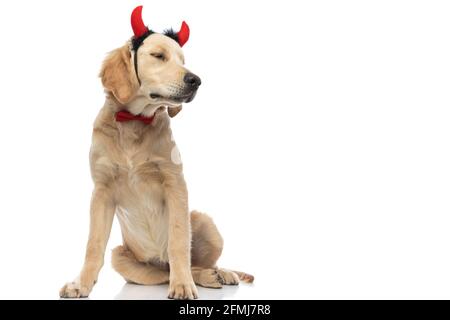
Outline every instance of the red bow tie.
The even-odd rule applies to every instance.
[[[147,117],[140,115],[134,115],[131,113],[127,111],[119,111],[115,114],[115,118],[117,122],[124,122],[134,120],[136,120],[144,122],[146,124],[151,124],[155,116]]]

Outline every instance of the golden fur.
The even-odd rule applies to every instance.
[[[223,240],[211,218],[200,212],[188,212],[188,195],[181,164],[170,127],[170,119],[181,110],[181,103],[164,98],[152,98],[148,92],[157,92],[165,97],[183,89],[183,76],[189,71],[184,66],[184,58],[180,47],[176,42],[162,35],[154,34],[146,39],[138,51],[138,73],[143,84],[139,85],[133,65],[133,52],[128,44],[111,52],[105,60],[100,73],[101,80],[107,94],[106,101],[95,120],[90,155],[91,173],[95,186],[92,196],[90,215],[90,229],[84,265],[79,276],[72,282],[67,283],[60,291],[60,297],[87,297],[92,290],[104,261],[104,255],[114,215],[119,219],[124,243],[112,251],[112,265],[128,282],[147,285],[169,283],[169,298],[192,299],[198,296],[195,284],[207,287],[218,288],[225,284],[236,284],[241,280],[251,282],[254,278],[247,274],[217,268],[216,263],[221,254]],[[138,121],[116,122],[113,115],[122,108],[132,113],[148,116],[154,115],[154,119],[150,126]],[[164,54],[164,60],[155,57]]]

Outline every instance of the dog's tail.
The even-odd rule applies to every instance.
[[[128,282],[144,285],[153,285],[167,283],[169,282],[169,271],[158,268],[149,264],[143,263],[138,261],[132,252],[123,246],[119,246],[112,250],[112,267]]]
[[[234,273],[237,274],[240,280],[247,283],[253,283],[254,279],[254,276],[246,273],[245,272],[237,271],[233,270]]]

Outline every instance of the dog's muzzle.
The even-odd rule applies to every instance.
[[[150,98],[155,99],[168,100],[177,103],[188,103],[192,101],[195,97],[198,89],[201,84],[201,80],[198,76],[190,72],[185,74],[183,78],[184,86],[175,89],[176,93],[172,95],[168,96],[164,96],[158,93],[152,92],[149,94]]]

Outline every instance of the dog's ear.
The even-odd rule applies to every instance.
[[[168,113],[171,118],[175,117],[182,109],[182,106],[181,105],[177,107],[169,107],[168,109]]]
[[[127,103],[134,95],[138,89],[139,85],[131,62],[131,53],[128,45],[124,45],[124,46],[113,51],[107,56],[103,63],[100,73],[102,83],[105,89],[111,92],[118,101],[123,104]]]

